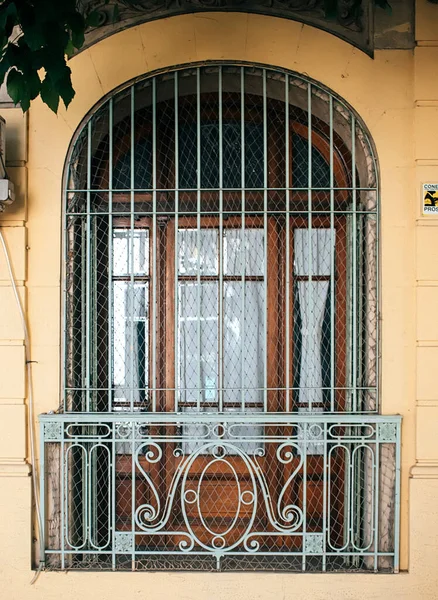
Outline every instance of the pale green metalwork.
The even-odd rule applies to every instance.
[[[147,556],[155,557],[157,568],[178,569],[179,562],[174,557],[184,557],[184,568],[199,568],[197,560],[200,556],[211,557],[210,568],[227,569],[227,559],[239,560],[244,569],[263,568],[274,570],[283,568],[280,559],[287,559],[287,570],[353,570],[398,571],[400,440],[401,417],[345,415],[256,415],[236,414],[227,416],[203,415],[190,438],[184,435],[181,425],[194,422],[191,417],[183,414],[154,414],[118,415],[108,414],[58,415],[41,415],[42,455],[42,477],[41,498],[48,530],[60,519],[60,497],[66,502],[62,542],[57,548],[47,539],[45,560],[47,568],[91,568],[93,564],[103,569],[126,568],[126,554],[131,558],[129,568],[138,569],[147,568]],[[329,455],[342,450],[347,460],[347,489],[344,500],[348,507],[346,524],[341,535],[334,536],[329,521],[337,517],[327,502],[324,521],[307,529],[305,516],[309,509],[304,498],[290,496],[290,490],[304,477],[302,467],[314,457],[315,447],[324,460],[325,497],[335,499],[342,489],[332,489],[337,476]],[[202,476],[193,483],[191,475],[195,462],[202,455],[206,461],[204,474],[219,461],[229,464],[239,490],[236,496],[235,516],[219,534],[203,516],[203,489],[211,480]],[[134,499],[129,523],[120,520],[116,525],[108,508],[119,484],[112,467],[125,450],[127,439],[133,448],[132,478],[147,491]],[[355,470],[361,467],[354,454],[364,451],[369,454],[371,469],[363,484],[371,519],[357,524],[350,492],[357,477]],[[152,467],[159,464],[170,451],[178,463],[163,502],[157,483],[159,477]],[[292,466],[279,494],[272,494],[272,478],[261,466],[266,455],[283,467]],[[46,455],[62,445],[60,460],[65,474],[58,482],[46,476],[47,468]],[[92,457],[99,451],[101,455],[101,490],[90,484],[94,469]],[[108,497],[104,518],[98,527],[92,507],[97,497]],[[79,456],[84,475],[79,477],[76,489],[72,489],[75,464],[70,458],[74,452]],[[391,512],[391,524],[384,539],[379,538],[379,522],[387,528],[388,508]],[[81,518],[73,512],[79,497],[85,511]],[[242,460],[244,467],[238,475],[233,466],[236,456]],[[262,426],[263,434],[254,436],[251,427],[256,424]],[[191,452],[185,452],[188,443],[198,444]],[[266,542],[273,538],[291,541],[278,543]],[[388,454],[383,465],[381,456],[382,450]],[[63,438],[55,434],[60,426]],[[52,506],[52,512],[46,510],[48,501]],[[389,432],[381,439],[378,433]],[[160,430],[159,436],[150,433]]]

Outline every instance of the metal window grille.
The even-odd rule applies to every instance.
[[[42,491],[48,526],[46,562],[52,568],[355,570],[397,570],[398,526],[399,419],[373,415],[378,411],[378,195],[375,159],[367,133],[348,105],[319,85],[295,74],[243,65],[207,65],[166,72],[139,81],[105,99],[77,134],[68,162],[65,197],[65,283],[64,395],[60,414],[41,418],[44,461]]]

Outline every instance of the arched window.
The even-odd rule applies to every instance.
[[[78,133],[67,166],[65,215],[65,358],[63,412],[72,414],[74,424],[66,426],[65,537],[69,566],[87,559],[87,552],[110,552],[113,569],[125,561],[156,568],[216,568],[341,568],[379,567],[395,553],[393,521],[379,525],[387,540],[381,544],[376,539],[382,491],[394,498],[394,476],[380,485],[380,444],[389,438],[377,437],[378,389],[378,320],[377,316],[378,218],[376,167],[369,139],[350,107],[320,86],[299,75],[254,66],[212,64],[166,72],[140,80],[105,99]]]
[[[143,81],[115,95],[100,108],[78,139],[70,166],[67,211],[67,271],[66,410],[79,411],[212,409],[219,411],[251,408],[266,411],[318,410],[363,412],[377,410],[377,208],[374,163],[368,140],[348,108],[326,92],[304,80],[265,69],[211,66],[160,75]]]

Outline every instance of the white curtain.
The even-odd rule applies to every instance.
[[[129,405],[132,400],[135,404],[141,400],[140,388],[145,393],[148,386],[148,321],[149,315],[148,296],[148,284],[140,282],[131,283],[126,281],[116,280],[113,285],[113,369],[114,401]],[[120,229],[115,229],[113,233],[113,275],[127,278],[133,275],[149,275],[149,232],[145,229],[134,230]],[[142,371],[143,378],[139,377]]]
[[[323,384],[321,344],[324,314],[329,288],[329,281],[308,280],[304,281],[300,280],[297,285],[301,322],[301,337],[302,343],[300,356],[299,377],[300,384],[298,412],[323,412],[323,406],[314,406],[323,404]],[[333,229],[297,229],[294,233],[294,264],[295,275],[301,277],[313,277],[324,276],[329,277],[331,273],[331,244],[335,244],[335,233]],[[319,454],[323,452],[322,435],[314,434],[315,428],[308,428],[307,433],[302,432],[302,436],[306,436],[307,441],[312,440],[307,445],[307,454]]]
[[[329,288],[329,281],[308,280],[298,282],[298,294],[302,327],[301,332],[302,340],[300,370],[300,379],[299,402],[301,408],[312,410],[312,404],[321,404],[323,400],[322,385],[322,374],[321,351],[322,329],[324,314]],[[296,229],[294,235],[295,276],[304,277],[330,276],[331,258],[330,247],[334,240],[334,231],[327,229],[317,229]]]

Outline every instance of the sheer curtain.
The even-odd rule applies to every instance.
[[[297,285],[301,322],[301,346],[299,370],[299,389],[298,412],[323,412],[323,390],[322,341],[324,314],[330,286],[331,264],[331,246],[335,244],[335,233],[333,229],[312,228],[310,229],[295,229],[294,234],[294,271],[299,280]],[[322,446],[317,440],[323,440],[321,436],[316,436],[313,443],[308,445],[308,454],[322,454]],[[319,280],[324,276],[328,280]]]

